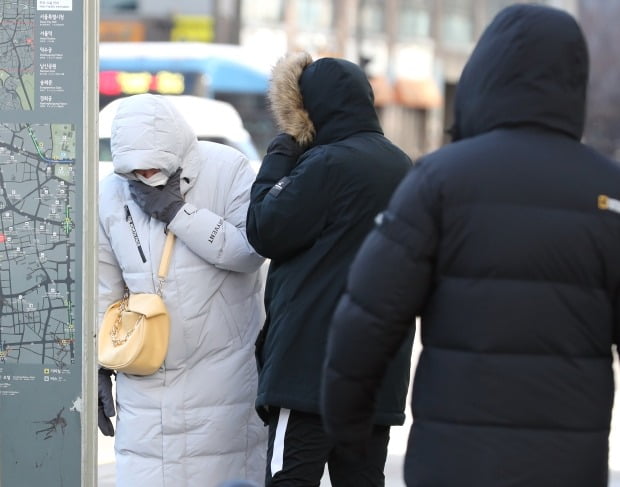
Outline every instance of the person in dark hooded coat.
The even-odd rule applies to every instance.
[[[608,480],[608,440],[614,395],[613,360],[620,338],[620,166],[580,142],[584,124],[588,62],[587,46],[578,24],[568,13],[548,7],[523,4],[501,10],[482,35],[464,69],[456,91],[454,137],[456,141],[420,159],[396,191],[380,221],[366,239],[351,266],[346,293],[340,300],[334,315],[327,348],[322,395],[322,409],[327,431],[338,442],[362,441],[369,433],[374,413],[376,393],[390,359],[411,332],[414,317],[419,316],[423,347],[416,370],[412,393],[413,420],[405,462],[406,485],[410,487],[605,487]]]
[[[404,339],[392,362],[392,369],[385,379],[371,437],[365,445],[334,446],[325,435],[319,412],[320,381],[329,324],[337,301],[343,291],[349,265],[377,215],[385,208],[394,190],[412,166],[410,158],[383,135],[374,107],[372,89],[363,71],[356,64],[341,59],[325,58],[314,61],[306,52],[287,55],[274,67],[269,97],[275,118],[282,132],[271,143],[252,189],[247,221],[248,240],[260,254],[271,259],[265,291],[266,321],[259,337],[256,351],[259,368],[259,384],[256,409],[270,428],[266,485],[318,486],[327,462],[333,487],[383,485],[390,425],[402,424],[409,380],[412,336]]]

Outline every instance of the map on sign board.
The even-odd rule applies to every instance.
[[[87,190],[84,175],[85,80],[93,75],[85,75],[85,37],[89,38],[89,46],[95,44],[94,17],[90,29],[85,29],[85,14],[94,12],[89,0],[0,0],[0,416],[3,420],[0,430],[0,486],[40,486],[56,487],[80,485],[85,469],[83,462],[82,444],[84,400],[82,378],[84,361],[83,346],[84,274],[93,271],[83,267],[84,242],[90,235],[84,223],[84,195]]]
[[[76,128],[70,124],[50,124],[0,123],[0,185],[4,190],[0,197],[0,307],[2,318],[0,325],[0,364],[48,364],[61,369],[75,362],[75,329],[73,313],[73,289],[72,264],[75,260],[75,235],[71,209],[74,205],[74,165],[76,154]]]
[[[11,110],[32,110],[34,105],[35,88],[34,49],[35,15],[34,0],[15,0],[17,1],[0,3],[0,112]]]

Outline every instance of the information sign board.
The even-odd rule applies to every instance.
[[[93,485],[85,478],[93,477],[94,439],[92,406],[94,367],[93,347],[94,305],[94,227],[96,180],[86,161],[96,154],[94,132],[96,114],[89,99],[96,96],[96,23],[98,3],[86,0],[0,0],[0,419],[0,486],[64,486]]]

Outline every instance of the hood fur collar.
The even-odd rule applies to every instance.
[[[279,130],[293,136],[300,145],[306,146],[311,144],[315,137],[316,131],[307,111],[304,107],[299,82],[301,75],[306,67],[313,62],[312,57],[306,52],[295,52],[287,55],[279,60],[273,68],[268,96],[272,112]]]

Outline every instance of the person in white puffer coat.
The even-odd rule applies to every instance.
[[[266,429],[254,410],[257,384],[254,344],[263,317],[261,266],[265,260],[248,243],[245,227],[250,188],[256,176],[245,156],[233,148],[210,142],[199,142],[187,122],[164,97],[146,94],[128,97],[121,103],[112,125],[111,148],[115,172],[99,183],[99,316],[122,295],[126,285],[132,293],[154,293],[158,284],[157,272],[168,228],[177,235],[162,295],[171,317],[170,343],[164,365],[150,377],[119,373],[116,378],[117,410],[115,446],[117,487],[198,487],[216,486],[229,479],[244,479],[264,485]],[[103,386],[106,421],[113,412],[110,387]]]

